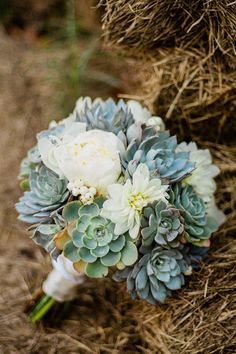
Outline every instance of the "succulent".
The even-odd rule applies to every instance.
[[[187,241],[197,245],[206,244],[206,242],[211,236],[212,232],[216,231],[218,227],[215,220],[213,218],[206,215],[205,205],[203,201],[199,195],[195,192],[192,186],[181,186],[180,184],[176,184],[171,193],[171,200],[174,205],[179,209],[183,211],[183,215],[185,222],[185,230],[184,235]]]
[[[128,146],[126,151],[126,155],[123,159],[123,166],[130,176],[132,176],[137,167],[138,164],[145,163],[153,174],[158,176],[170,183],[173,183],[179,181],[189,175],[194,169],[194,163],[189,161],[189,152],[176,152],[177,142],[175,135],[171,137],[168,131],[160,132],[159,133],[153,130],[153,128],[148,127],[142,131],[141,139],[133,139]]]
[[[35,146],[29,150],[26,157],[22,160],[20,168],[20,173],[19,177],[22,178],[28,178],[32,170],[33,170],[38,166],[41,161],[40,155],[37,146]]]
[[[67,189],[67,180],[58,178],[58,175],[43,165],[42,164],[35,169],[31,171],[29,178],[30,191],[25,192],[23,196],[20,200],[16,205],[16,209],[19,214],[19,219],[30,224],[39,223],[44,222],[50,218],[51,213],[61,207],[67,201],[69,196],[69,192]]]
[[[119,100],[117,104],[113,101],[114,100],[110,98],[105,101],[97,99],[93,101],[89,100],[83,102],[83,109],[79,109],[75,108],[73,115],[75,116],[75,120],[81,122],[87,123],[87,129],[99,129],[112,132],[117,134],[121,131],[125,133],[129,126],[133,124],[134,122],[133,116],[129,108],[123,100]],[[80,105],[77,106],[80,107]]]
[[[128,268],[116,272],[114,276],[115,280],[120,281],[127,278],[127,288],[133,298],[139,297],[152,304],[159,302],[163,303],[167,297],[171,295],[171,290],[176,290],[181,288],[184,284],[184,274],[190,272],[191,268],[189,265],[189,260],[180,249],[164,249],[158,246],[149,253],[144,255],[135,265],[132,269]]]
[[[50,253],[53,258],[56,258],[60,253],[60,252],[56,247],[54,243],[54,236],[61,230],[59,226],[54,224],[39,224],[34,231],[32,238],[36,244],[37,244],[43,247],[46,251]]]
[[[108,267],[116,265],[124,267],[132,265],[136,261],[138,256],[137,249],[131,238],[127,234],[123,235],[114,235],[114,229],[115,225],[108,219],[101,217],[99,205],[95,201],[93,204],[87,205],[81,205],[79,201],[68,203],[65,207],[63,211],[64,218],[75,227],[70,228],[70,232],[71,240],[65,243],[64,248],[64,255],[74,263],[82,261],[85,265],[85,273],[91,277],[101,277],[107,275],[108,271]]]
[[[142,217],[141,222],[141,229],[142,240],[143,246],[151,246],[154,240],[158,244],[162,246],[179,247],[179,236],[181,236],[184,230],[184,221],[181,215],[179,210],[163,201],[158,201],[144,208]]]

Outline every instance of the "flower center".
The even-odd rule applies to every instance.
[[[129,201],[129,205],[134,209],[135,209],[140,212],[142,211],[143,207],[145,207],[147,204],[147,200],[146,196],[140,193],[136,194],[131,194],[131,195],[128,200]]]
[[[97,238],[101,238],[104,237],[105,232],[104,229],[100,228],[99,228],[95,230],[95,234]]]

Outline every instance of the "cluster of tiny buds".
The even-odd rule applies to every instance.
[[[83,180],[79,178],[75,180],[68,183],[67,188],[71,191],[72,195],[76,197],[79,196],[80,201],[84,204],[90,204],[92,203],[97,192],[96,188],[94,187],[89,187],[85,186]]]

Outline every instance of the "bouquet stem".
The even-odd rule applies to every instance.
[[[44,294],[40,301],[39,301],[33,309],[29,314],[29,317],[32,323],[35,324],[35,323],[43,318],[53,306],[56,302],[56,300],[50,296],[45,294]]]

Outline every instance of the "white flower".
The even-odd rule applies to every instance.
[[[161,180],[157,178],[150,180],[150,173],[147,166],[144,164],[140,164],[137,168],[133,175],[133,183],[128,179],[124,185],[114,184],[108,187],[109,199],[103,204],[102,215],[112,221],[115,225],[115,234],[119,235],[129,231],[131,237],[135,239],[138,235],[140,227],[140,221],[142,209],[149,203],[160,199],[164,200],[169,196],[166,192],[169,186],[161,184]]]
[[[212,163],[212,158],[210,153],[208,149],[202,150],[203,149],[198,149],[196,143],[192,142],[188,144],[184,142],[179,144],[176,150],[177,152],[184,151],[189,151],[190,153],[189,158],[191,162],[195,163],[196,169],[192,172],[191,176],[188,177],[181,182],[187,184],[192,185],[195,190],[206,203],[210,201],[216,189],[216,184],[213,178],[218,175],[220,171],[218,167]]]
[[[127,105],[131,111],[133,115],[135,122],[138,123],[154,126],[155,127],[157,131],[162,131],[166,128],[163,121],[160,117],[152,116],[149,110],[141,105],[138,101],[133,100],[129,100],[128,102],[127,100]]]
[[[66,143],[62,143],[54,152],[54,156],[60,170],[67,179],[72,182],[78,178],[82,179],[85,185],[89,187],[96,187],[100,193],[105,193],[107,186],[117,181],[121,173],[121,168],[120,157],[119,155],[123,153],[124,147],[122,143],[114,133],[98,130],[91,130],[77,135],[77,137]]]
[[[207,204],[206,202],[206,211],[207,215],[215,219],[219,226],[223,224],[226,218],[225,214],[218,208],[215,202],[215,198],[213,196]]]
[[[44,134],[44,132],[40,133],[37,137],[38,141],[38,147],[43,163],[50,169],[56,173],[61,177],[64,177],[64,173],[60,168],[56,157],[56,153],[61,145],[65,145],[67,143],[72,140],[81,133],[86,132],[86,124],[84,123],[68,121],[65,121],[65,127],[63,131],[63,136],[59,137],[52,132],[52,134]]]

